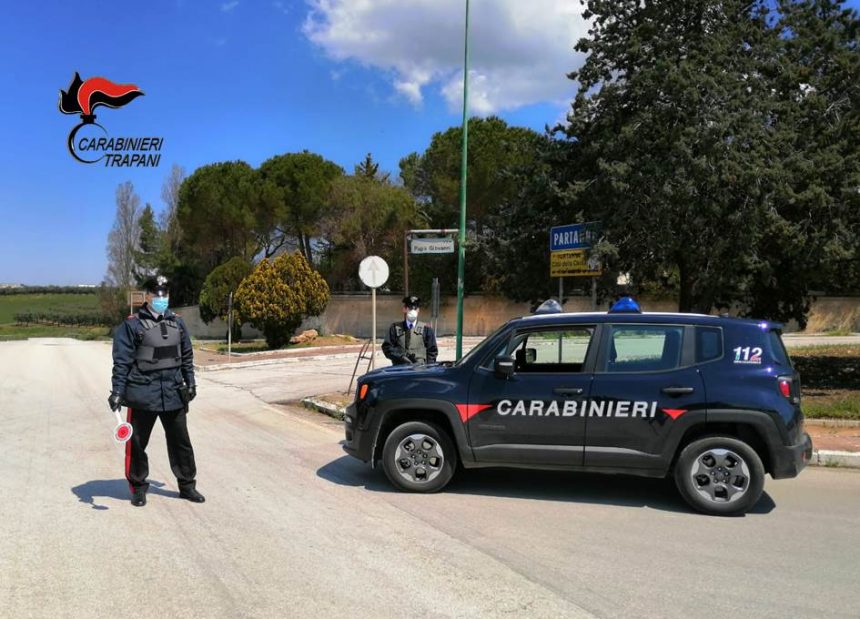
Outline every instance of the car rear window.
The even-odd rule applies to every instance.
[[[701,363],[720,358],[723,354],[723,343],[722,330],[715,327],[696,327],[696,363]]]
[[[682,347],[683,327],[666,325],[612,325],[610,333],[610,347],[606,364],[606,372],[634,372],[665,371],[679,367]]]
[[[768,334],[768,341],[771,351],[771,355],[775,362],[786,367],[792,367],[789,357],[782,341],[780,332],[777,330],[771,330]]]

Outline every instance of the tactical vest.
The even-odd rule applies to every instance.
[[[143,372],[148,372],[181,367],[181,335],[178,323],[174,320],[165,319],[157,321],[146,318],[139,318],[144,329],[143,336],[135,351],[135,357],[138,369]]]
[[[401,347],[405,352],[413,353],[416,357],[417,362],[427,363],[427,352],[424,340],[424,335],[425,323],[417,322],[409,334],[407,346],[407,331],[405,328],[405,323],[400,323],[396,325],[396,329],[397,345]]]

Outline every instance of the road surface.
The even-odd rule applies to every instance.
[[[110,366],[110,345],[66,340],[0,343],[0,498],[0,617],[112,617],[132,613],[139,616],[240,617],[534,616],[538,617],[857,616],[860,536],[860,473],[846,470],[808,469],[797,480],[767,481],[766,494],[754,512],[742,518],[724,519],[691,514],[668,482],[543,472],[473,471],[458,475],[447,492],[428,496],[393,493],[382,475],[342,454],[340,425],[293,406],[269,405],[312,392],[322,383],[342,384],[350,375],[317,362],[203,373],[189,423],[206,503],[198,506],[179,499],[169,470],[161,430],[154,430],[150,451],[152,487],[146,508],[131,507],[122,474],[123,452],[111,439],[113,421],[106,404]]]

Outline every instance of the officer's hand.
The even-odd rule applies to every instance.
[[[413,353],[408,353],[406,354],[407,360],[408,358],[411,363],[416,363],[417,359],[417,356]]]
[[[108,403],[111,410],[115,412],[120,410],[121,406],[121,395],[115,392],[112,392],[108,399]]]
[[[194,400],[197,394],[196,389],[196,385],[193,384],[188,387],[188,393],[189,401],[190,401]]]

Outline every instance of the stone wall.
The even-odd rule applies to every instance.
[[[317,329],[322,334],[344,333],[363,338],[369,337],[371,329],[371,295],[335,295],[322,316],[307,319],[298,330]],[[464,335],[472,336],[487,335],[509,319],[527,315],[530,309],[529,304],[513,302],[503,298],[470,294],[464,301]],[[860,297],[827,297],[818,299],[812,306],[807,332],[819,332],[839,329],[860,332]],[[223,321],[217,320],[208,325],[202,322],[197,306],[175,309],[185,321],[194,337],[225,339],[227,328]],[[384,337],[391,322],[402,319],[401,296],[377,295],[377,336]],[[438,335],[454,335],[456,328],[456,297],[444,297],[442,301],[437,329]],[[676,302],[669,300],[657,301],[644,299],[641,304],[646,311],[678,311]],[[580,312],[591,311],[591,300],[587,297],[570,297],[565,305],[565,311]],[[245,324],[242,331],[244,338],[262,338],[262,334]],[[431,319],[429,308],[423,308],[420,318],[428,323]],[[786,330],[797,330],[797,324],[789,324]],[[608,305],[602,304],[597,311],[606,311]]]

